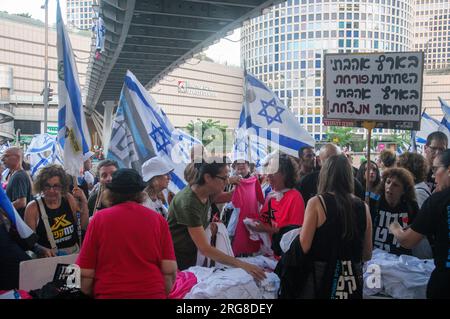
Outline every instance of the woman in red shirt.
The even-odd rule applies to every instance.
[[[270,234],[278,233],[281,228],[290,225],[296,225],[301,226],[303,222],[305,207],[302,195],[294,188],[295,184],[296,169],[295,168],[296,163],[286,154],[280,154],[279,156],[275,155],[270,158],[265,166],[266,174],[273,191],[268,195],[260,214],[262,222],[253,227],[255,231],[266,232]]]
[[[146,185],[139,174],[134,169],[120,169],[113,173],[111,183],[107,184],[106,197],[112,207],[98,211],[90,222],[77,263],[81,269],[81,289],[85,294],[94,296],[94,298],[135,299],[151,298],[158,299],[165,299],[171,290],[176,277],[177,267],[172,240],[167,223],[161,215],[141,205],[145,198],[142,192]]]

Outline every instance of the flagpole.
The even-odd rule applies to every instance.
[[[46,0],[44,5],[40,7],[44,9],[45,9],[45,61],[44,82],[44,92],[43,96],[44,108],[44,133],[47,133],[48,111],[49,94],[48,87],[48,0]]]
[[[365,175],[366,173],[365,197],[365,201],[368,206],[370,202],[370,195],[369,191],[370,181],[369,182],[370,175],[371,159],[370,161],[371,149],[371,142],[372,130],[376,127],[376,123],[372,121],[364,121],[363,123],[363,127],[368,130],[367,147],[367,155],[366,170]]]

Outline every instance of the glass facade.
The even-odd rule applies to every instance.
[[[425,60],[425,69],[442,69],[450,67],[450,0],[415,0],[415,26],[414,45],[416,50],[426,51]]]
[[[273,7],[264,14],[244,23],[242,30],[241,55],[246,64],[247,69],[274,90],[285,104],[289,105],[301,124],[318,140],[325,138],[326,127],[322,125],[323,83],[323,58],[325,53],[373,52],[384,51],[409,51],[413,49],[414,0],[290,0]]]
[[[93,23],[92,18],[94,14],[92,7],[93,0],[84,1],[76,0],[67,0],[67,21],[69,26],[74,26],[80,29],[91,29]]]

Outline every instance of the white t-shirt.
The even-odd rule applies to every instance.
[[[93,186],[95,179],[95,178],[93,174],[89,171],[85,171],[84,174],[84,178],[87,183],[88,184],[92,184]]]
[[[160,213],[163,217],[167,219],[168,215],[168,211],[160,199],[158,199],[155,201],[153,201],[150,197],[146,197],[148,198],[142,203],[142,205],[155,211],[158,213]]]

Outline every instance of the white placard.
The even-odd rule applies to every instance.
[[[375,121],[378,128],[389,128],[411,130],[420,130],[423,74],[423,52],[396,52],[394,53],[364,53],[342,54],[326,54],[324,58],[325,78],[324,107],[324,125],[331,125],[354,126],[361,127],[363,121]]]

